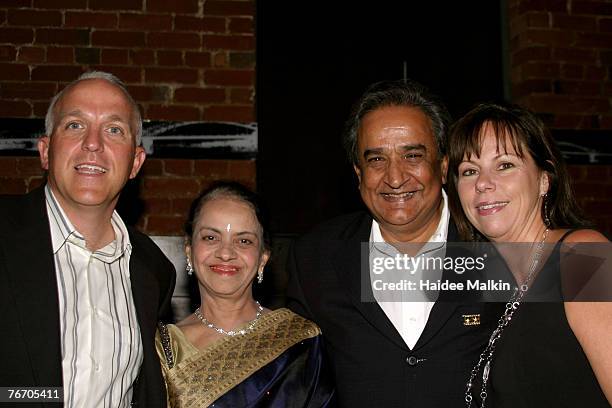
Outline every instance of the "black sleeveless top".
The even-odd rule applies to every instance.
[[[580,344],[571,329],[567,320],[564,307],[560,281],[560,244],[572,231],[570,230],[562,237],[540,272],[527,295],[528,300],[530,292],[558,296],[558,301],[540,302],[523,302],[513,316],[511,324],[507,327],[498,342],[492,364],[490,381],[491,391],[487,402],[488,406],[497,408],[590,407],[610,407],[599,385],[588,360]]]

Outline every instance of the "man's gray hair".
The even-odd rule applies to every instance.
[[[133,123],[130,124],[131,130],[134,135],[136,147],[141,144],[142,132],[142,118],[138,106],[127,90],[125,84],[113,74],[101,71],[89,71],[84,73],[65,87],[57,94],[52,98],[45,117],[45,130],[47,137],[52,135],[55,125],[55,107],[66,91],[82,81],[93,79],[99,79],[107,81],[121,90],[132,107],[132,119]]]

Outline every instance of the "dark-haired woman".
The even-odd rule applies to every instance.
[[[568,176],[558,148],[540,120],[530,112],[519,107],[483,104],[470,111],[454,125],[449,140],[449,202],[454,204],[453,213],[463,237],[491,241],[497,248],[517,287],[468,382],[466,396],[467,406],[520,407],[609,407],[612,399],[612,302],[565,302],[561,274],[569,247],[584,242],[609,242],[602,234],[589,228],[580,215],[571,191]],[[546,302],[530,302],[530,296],[544,293],[554,298]],[[517,256],[519,244],[508,246],[503,243],[532,243]]]
[[[327,407],[332,405],[333,390],[330,374],[322,356],[320,330],[315,324],[285,309],[271,311],[264,308],[253,298],[252,287],[255,280],[262,281],[264,267],[270,255],[262,212],[254,194],[238,183],[219,183],[203,193],[194,201],[186,229],[186,250],[188,270],[196,275],[202,304],[192,315],[175,325],[160,325],[156,343],[167,388],[170,407]]]

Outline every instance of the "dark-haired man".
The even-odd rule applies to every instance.
[[[421,85],[411,81],[387,81],[371,85],[356,103],[347,127],[345,145],[358,179],[362,199],[369,211],[342,216],[321,225],[295,243],[290,260],[291,277],[289,291],[290,307],[319,323],[326,341],[327,351],[334,364],[339,403],[343,407],[455,407],[463,404],[463,394],[469,373],[489,333],[488,321],[481,317],[482,305],[437,301],[430,291],[414,291],[413,298],[402,298],[390,293],[373,294],[375,276],[372,272],[373,259],[396,259],[405,253],[402,245],[418,243],[422,252],[444,251],[444,242],[457,240],[457,233],[450,219],[446,195],[442,188],[446,175],[445,136],[450,118],[444,106]],[[426,278],[426,272],[419,266],[410,273]],[[465,316],[475,319],[467,322]]]

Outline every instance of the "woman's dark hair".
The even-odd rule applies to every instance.
[[[543,122],[528,110],[516,105],[506,105],[487,103],[476,106],[452,126],[448,140],[449,173],[448,182],[449,206],[461,237],[468,240],[485,240],[484,236],[470,224],[462,209],[457,190],[458,169],[465,156],[469,160],[472,154],[480,157],[483,132],[485,126],[491,126],[496,138],[497,146],[501,149],[507,150],[507,143],[511,143],[518,156],[523,158],[526,153],[532,157],[537,167],[548,174],[549,182],[549,189],[546,197],[548,214],[544,214],[544,204],[541,210],[542,219],[550,218],[550,228],[575,227],[592,227],[591,223],[584,218],[575,200],[566,167],[560,151]]]
[[[266,211],[262,204],[258,195],[240,183],[233,181],[217,181],[212,184],[206,189],[192,202],[188,217],[185,226],[185,237],[190,244],[193,234],[194,222],[197,220],[204,205],[209,201],[220,198],[231,198],[248,204],[253,210],[257,220],[261,227],[262,231],[264,249],[270,250],[270,241],[268,225],[268,219]]]
[[[343,143],[350,163],[359,166],[358,147],[358,135],[362,120],[365,115],[380,108],[391,106],[412,107],[419,109],[430,119],[436,145],[438,149],[438,158],[441,159],[445,154],[445,141],[447,129],[450,122],[450,115],[443,103],[424,86],[413,80],[396,80],[394,81],[380,81],[369,86],[353,106],[350,116],[345,125],[344,138]]]

